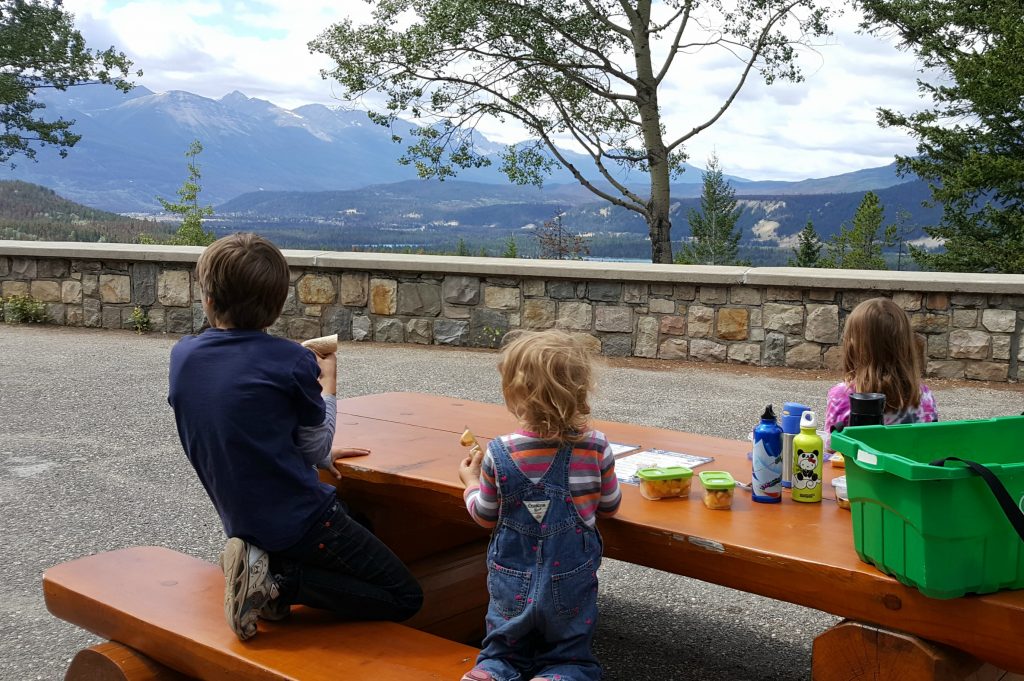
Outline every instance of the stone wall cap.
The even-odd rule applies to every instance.
[[[773,286],[797,288],[856,289],[896,291],[933,291],[951,293],[989,293],[1024,294],[1024,275],[1014,274],[863,270],[819,269],[784,267],[749,268],[744,280],[745,284],[753,286]]]

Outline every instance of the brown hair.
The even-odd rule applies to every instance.
[[[523,331],[507,337],[507,342],[502,351],[498,367],[502,380],[502,391],[508,409],[523,425],[543,438],[577,442],[583,436],[590,415],[589,394],[593,387],[592,355],[579,336],[553,329],[544,331]]]
[[[238,233],[219,239],[205,249],[197,262],[196,275],[205,296],[210,297],[210,306],[218,321],[243,329],[264,329],[272,325],[282,311],[287,296],[289,284],[289,267],[281,251],[269,241],[253,233]]]
[[[897,411],[920,406],[920,379],[922,372],[921,348],[904,310],[889,299],[879,297],[862,302],[850,314],[846,321],[842,343],[843,363],[846,382],[860,392],[876,392],[886,394],[886,411]]]

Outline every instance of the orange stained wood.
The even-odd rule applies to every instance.
[[[98,635],[133,648],[161,664],[198,679],[271,679],[373,681],[407,681],[411,679],[449,681],[471,669],[477,650],[399,624],[376,622],[337,622],[327,613],[296,607],[291,618],[281,623],[260,622],[261,634],[246,643],[239,642],[224,622],[222,606],[224,585],[222,572],[213,565],[162,547],[136,547],[86,557],[50,568],[44,575],[44,595],[49,612]]]
[[[732,511],[710,511],[703,506],[699,481],[695,481],[689,499],[644,500],[636,487],[624,485],[622,506],[616,518],[599,521],[607,556],[830,612],[847,618],[905,632],[953,646],[1010,671],[1024,673],[1024,590],[944,601],[928,598],[859,560],[853,547],[851,514],[837,507],[826,482],[824,503],[803,505],[786,497],[781,504],[768,505],[752,503],[749,493],[737,488]],[[515,429],[516,423],[502,406],[414,393],[391,393],[339,400],[336,443],[372,449],[371,456],[341,461],[346,486],[365,495],[377,494],[382,503],[397,503],[403,496],[452,522],[466,522],[456,467],[467,450],[459,445],[459,435],[467,425],[485,446],[488,440]],[[748,443],[620,423],[594,421],[611,441],[715,457],[715,461],[697,470],[727,470],[740,480],[749,481]],[[438,502],[446,496],[456,503]],[[826,466],[826,480],[833,474]]]
[[[107,641],[79,651],[72,660],[64,677],[64,681],[186,681],[190,678],[159,664],[138,652],[121,644]]]

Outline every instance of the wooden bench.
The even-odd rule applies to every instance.
[[[689,500],[644,501],[636,487],[624,485],[622,506],[617,517],[600,522],[606,556],[829,612],[848,619],[814,640],[813,677],[817,681],[856,681],[872,679],[996,681],[1024,678],[1001,670],[1024,674],[1024,590],[946,600],[930,599],[859,560],[853,548],[851,516],[829,499],[820,504],[758,505],[739,490],[731,513],[707,511],[699,501],[700,485],[695,483]],[[375,532],[407,556],[447,537],[457,543],[478,532],[465,511],[455,469],[466,451],[457,445],[460,432],[468,424],[482,442],[515,429],[513,419],[502,406],[414,393],[394,393],[339,400],[337,442],[350,446],[371,448],[373,455],[343,461],[342,494],[355,508],[376,518]],[[710,467],[729,471],[739,479],[749,479],[748,443],[613,422],[596,422],[612,441],[716,457]],[[420,523],[429,523],[430,533],[419,532]],[[410,514],[418,519],[414,528],[406,521]],[[833,471],[826,469],[826,484]]]
[[[223,574],[216,566],[162,547],[139,547],[93,555],[47,569],[43,578],[44,598],[51,613],[112,642],[83,650],[72,660],[66,679],[100,681],[119,679],[169,681],[186,678],[221,679],[231,678],[371,681],[455,680],[474,665],[477,649],[427,632],[433,630],[454,637],[470,637],[483,618],[478,582],[486,576],[482,545],[476,543],[425,559],[413,567],[424,586],[425,609],[411,622],[425,631],[401,624],[377,622],[338,622],[327,613],[295,607],[291,619],[281,623],[260,622],[261,634],[247,643],[239,642],[223,620]],[[459,615],[470,610],[475,612],[463,619]]]

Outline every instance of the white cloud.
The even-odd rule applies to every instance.
[[[876,123],[876,109],[881,106],[904,110],[920,107],[915,84],[917,68],[913,55],[898,51],[889,41],[856,33],[857,17],[848,15],[832,23],[836,34],[823,45],[802,51],[801,61],[805,82],[767,85],[753,74],[729,111],[714,125],[693,138],[686,147],[692,162],[700,166],[714,150],[728,173],[755,179],[796,179],[833,174],[890,163],[894,153],[913,153],[914,143],[900,130],[881,130]],[[348,17],[358,24],[368,19],[373,6],[360,0],[264,0],[257,2],[234,0],[64,0],[88,40],[99,48],[111,44],[126,52],[145,73],[139,83],[156,91],[184,89],[209,97],[219,97],[235,89],[289,108],[312,102],[338,105],[336,86],[320,78],[320,70],[331,65],[326,56],[309,54],[307,43],[335,22]],[[733,88],[739,73],[737,59],[725,52],[707,49],[679,56],[660,96],[669,137],[676,136],[713,116]],[[511,123],[483,122],[480,130],[500,143],[520,141],[524,132]]]

